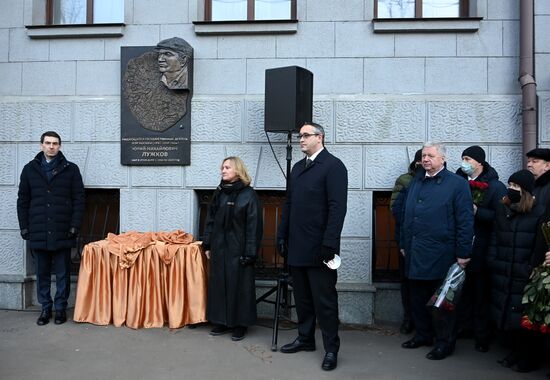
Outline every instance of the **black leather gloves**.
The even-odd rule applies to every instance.
[[[30,234],[28,230],[29,229],[22,229],[20,232],[22,239],[27,240],[29,240],[30,236]]]
[[[243,266],[247,266],[252,265],[255,263],[256,259],[256,257],[250,256],[241,256],[240,259],[240,264]]]
[[[286,241],[283,239],[281,239],[277,241],[277,245],[276,247],[278,254],[282,257],[286,257],[288,252],[287,251]]]
[[[67,236],[69,239],[73,239],[77,237],[79,232],[77,228],[73,227],[71,227],[68,232],[67,235]]]
[[[333,259],[336,253],[336,249],[326,246],[323,245],[321,249],[321,252],[320,257],[322,261],[326,261],[327,262]]]

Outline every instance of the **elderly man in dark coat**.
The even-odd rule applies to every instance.
[[[283,211],[281,223],[278,230],[278,249],[281,254],[288,254],[288,262],[292,279],[299,325],[298,336],[295,341],[281,347],[281,352],[286,353],[315,350],[315,327],[317,318],[322,332],[325,355],[321,369],[331,370],[337,367],[337,356],[340,344],[338,333],[339,318],[336,286],[337,272],[324,264],[334,259],[340,248],[340,237],[347,208],[347,187],[348,183],[347,170],[342,162],[324,148],[324,131],[321,125],[307,122],[300,130],[300,148],[308,156],[297,162],[291,172],[291,185]]]
[[[425,143],[422,152],[422,165],[426,173],[417,175],[410,185],[406,196],[400,244],[401,252],[405,256],[406,274],[410,281],[410,291],[413,321],[416,329],[416,334],[412,339],[402,344],[403,348],[414,348],[431,345],[435,334],[436,340],[435,348],[428,353],[426,357],[432,360],[442,360],[453,352],[455,343],[453,315],[441,329],[439,323],[434,335],[434,324],[426,304],[443,280],[450,266],[456,262],[464,268],[468,262],[471,252],[474,220],[472,198],[468,184],[465,180],[445,168],[445,147],[441,144]]]
[[[55,324],[66,323],[66,311],[70,288],[70,250],[75,244],[75,239],[81,226],[84,210],[84,188],[81,175],[77,165],[66,160],[60,149],[61,145],[61,138],[56,132],[48,131],[41,136],[41,152],[23,168],[20,178],[17,206],[18,217],[22,238],[28,240],[34,258],[37,281],[37,298],[42,307],[42,311],[37,321],[37,325],[46,325],[51,318],[52,304],[55,308]],[[56,289],[55,300],[52,301],[50,293],[52,266],[56,277]]]

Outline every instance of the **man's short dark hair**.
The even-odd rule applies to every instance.
[[[61,138],[59,134],[54,131],[47,131],[42,134],[40,139],[40,143],[44,143],[45,136],[46,137],[53,137],[58,139],[59,141],[60,146],[61,144]]]
[[[324,135],[325,135],[325,133],[324,129],[320,124],[312,122],[303,122],[305,123],[301,126],[309,125],[315,128],[317,133]]]
[[[324,147],[325,137],[325,133],[324,129],[320,124],[307,121],[309,122],[303,122],[305,123],[301,126],[309,125],[315,128],[315,133],[322,135],[322,144]]]

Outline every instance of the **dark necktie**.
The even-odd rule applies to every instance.
[[[307,168],[314,162],[309,158],[307,158],[306,161],[305,168]]]

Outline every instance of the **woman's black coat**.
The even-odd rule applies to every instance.
[[[56,157],[57,162],[51,181],[48,180],[40,162],[43,156],[42,151],[23,168],[20,178],[17,206],[18,219],[21,230],[27,229],[30,234],[30,249],[55,250],[73,247],[75,243],[74,238],[68,238],[68,232],[71,227],[80,229],[85,206],[84,188],[81,175],[77,165],[66,160],[61,151]]]
[[[208,211],[203,242],[205,249],[210,249],[211,253],[207,308],[207,318],[210,322],[231,327],[254,325],[256,320],[255,282],[254,265],[244,266],[240,264],[240,256],[256,257],[261,243],[263,228],[262,208],[255,192],[251,187],[245,187],[239,193],[234,203],[233,217],[228,228],[224,225],[223,215],[228,211],[229,195],[221,191],[214,198],[215,204],[210,205]]]
[[[498,329],[507,330],[520,328],[520,323],[524,308],[522,304],[523,292],[532,271],[531,261],[533,253],[535,238],[539,224],[539,220],[544,211],[542,205],[535,205],[529,214],[518,214],[503,205],[497,209],[495,223],[492,235],[488,258],[488,263],[492,281],[491,294],[491,314]]]

